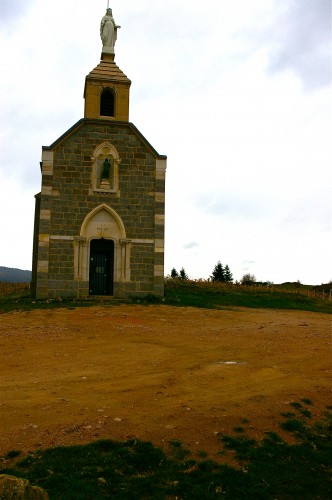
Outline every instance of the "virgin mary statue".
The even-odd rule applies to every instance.
[[[103,46],[103,51],[109,53],[114,54],[114,46],[117,39],[117,30],[121,26],[116,25],[115,21],[113,17],[111,8],[107,8],[105,16],[102,18],[100,28],[100,35],[102,40]]]

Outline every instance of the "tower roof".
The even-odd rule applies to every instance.
[[[89,79],[90,81],[109,82],[126,84],[129,86],[131,85],[131,81],[122,71],[116,64],[113,60],[102,60],[86,77],[86,83]],[[84,96],[85,98],[86,86],[85,84]]]

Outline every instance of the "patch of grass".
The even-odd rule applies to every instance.
[[[312,414],[310,410],[306,408],[303,408],[302,402],[303,403],[307,405],[313,405],[312,401],[310,399],[304,398],[305,399],[301,399],[302,403],[298,402],[290,402],[289,404],[295,409],[302,415],[309,419],[312,418]],[[281,414],[285,417],[293,417],[296,415],[292,412],[288,412]]]
[[[169,443],[172,447],[176,448],[180,448],[182,445],[181,441],[177,440],[170,440]]]
[[[215,283],[206,281],[197,281],[174,279],[166,279],[165,290],[165,302],[170,305],[199,307],[206,308],[219,308],[239,307],[262,308],[306,310],[316,312],[332,313],[331,301],[322,298],[313,291],[307,288],[285,288],[280,285],[268,286],[259,286],[257,285],[249,286],[234,284]]]
[[[14,298],[25,296],[29,296],[30,294],[30,284],[28,283],[13,283],[1,282],[0,280],[0,297],[6,297],[10,296]]]
[[[302,402],[307,405],[313,405],[313,403],[310,399],[306,398],[301,399]]]
[[[291,406],[297,409],[301,409],[302,408],[302,404],[298,402],[291,402],[290,405]]]
[[[242,426],[238,426],[233,428],[234,432],[241,433],[245,432],[245,430]]]
[[[244,436],[219,436],[222,448],[220,456],[233,452],[239,466],[232,467],[209,460],[196,461],[192,459],[177,458],[173,455],[184,450],[181,441],[173,440],[169,442],[171,453],[167,454],[151,443],[134,440],[123,442],[104,440],[83,446],[61,447],[32,453],[17,462],[12,469],[5,469],[0,472],[26,478],[47,491],[51,500],[126,499],[180,499],[206,500],[216,498],[237,499],[267,499],[274,498],[298,500],[311,500],[315,498],[332,498],[332,487],[330,479],[330,458],[332,451],[332,433],[331,416],[329,412],[319,423],[309,427],[303,422],[293,419],[293,424],[284,426],[285,431],[296,432],[301,431],[295,444],[288,444],[275,432],[266,432],[263,441],[257,441]],[[198,454],[200,458],[206,458],[207,453],[201,450]]]
[[[322,421],[318,430],[317,426],[307,427],[303,422],[293,419],[280,424],[283,429],[290,432],[296,432],[298,439],[297,444],[288,444],[277,434],[273,432],[267,432],[265,438],[260,442],[253,441],[244,436],[239,437],[227,436],[220,438],[226,449],[235,451],[235,458],[239,460],[251,484],[254,482],[256,486],[260,485],[261,489],[256,490],[256,496],[249,495],[242,498],[279,498],[300,499],[327,498],[331,497],[332,489],[330,478],[330,456],[332,452],[332,427],[328,419]]]
[[[0,314],[17,310],[27,311],[43,309],[48,309],[65,308],[69,310],[75,310],[76,308],[96,306],[96,300],[88,298],[60,300],[51,299],[39,300],[32,298],[28,287],[24,292],[23,288],[16,292],[12,292],[5,294],[0,294]],[[111,300],[107,302],[108,306],[117,302]]]
[[[36,301],[32,300],[29,296],[27,297],[21,297],[16,300],[12,300],[8,297],[4,299],[0,297],[0,313],[4,313],[13,311],[17,310],[24,311],[29,311],[37,309],[52,309],[62,307],[66,307],[65,303],[60,304],[56,302]]]
[[[284,430],[291,432],[303,433],[305,429],[305,427],[303,423],[297,419],[293,418],[289,418],[291,419],[288,419],[284,422],[281,423],[281,428]]]
[[[22,451],[16,450],[11,450],[6,454],[5,458],[8,459],[18,458],[16,457],[20,456],[21,452]]]
[[[181,448],[177,450],[175,454],[174,452],[174,458],[181,461],[185,459],[187,457],[191,455],[192,453],[189,449],[183,448]]]
[[[170,440],[169,443],[171,447],[171,453],[172,457],[178,460],[183,460],[190,455],[191,455],[191,451],[183,447],[181,442],[177,440]]]
[[[280,414],[284,417],[287,418],[295,417],[295,413],[293,412],[284,412]]]
[[[309,419],[312,418],[312,413],[307,409],[302,409],[301,408],[300,413]]]
[[[227,435],[221,437],[221,441],[225,449],[236,451],[236,457],[242,460],[249,460],[251,456],[253,450],[257,444],[256,440],[248,438],[245,436],[236,437]]]
[[[154,294],[148,294],[141,297],[133,298],[134,303],[135,301],[140,302],[144,304],[158,304],[162,303],[163,299],[161,297]]]
[[[254,285],[250,286],[235,284],[215,283],[202,280],[195,281],[166,278],[165,283],[165,297],[161,298],[153,294],[125,299],[103,298],[99,301],[98,297],[81,298],[58,301],[54,299],[36,300],[30,296],[30,284],[14,284],[0,283],[0,313],[16,310],[27,310],[57,308],[61,307],[70,308],[89,307],[99,302],[105,305],[112,305],[120,303],[138,303],[146,305],[159,303],[178,306],[187,306],[228,310],[235,310],[239,307],[284,309],[305,310],[332,314],[331,302],[325,295],[315,291],[314,287],[291,284],[287,286],[281,285]]]

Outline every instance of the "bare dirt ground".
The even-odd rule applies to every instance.
[[[117,305],[76,309],[36,310],[29,312],[13,312],[0,315],[0,339],[1,345],[0,456],[14,449],[25,452],[41,448],[84,443],[104,438],[123,440],[134,438],[151,441],[165,448],[170,440],[179,440],[195,454],[204,449],[214,460],[220,447],[218,434],[233,433],[234,427],[243,426],[251,437],[261,438],[265,430],[280,432],[281,413],[291,411],[290,402],[307,398],[314,402],[310,409],[317,418],[331,402],[331,364],[330,339],[331,319],[329,315],[295,311],[238,309],[230,310],[212,310],[163,306]]]

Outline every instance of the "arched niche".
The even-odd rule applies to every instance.
[[[104,142],[97,146],[92,155],[92,191],[117,193],[119,189],[119,165],[121,161],[120,157],[115,147],[110,142]]]

